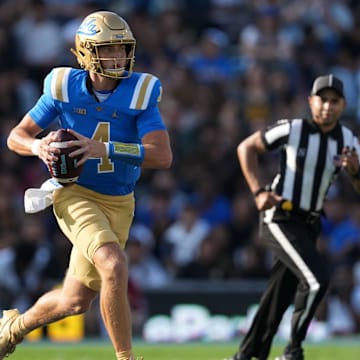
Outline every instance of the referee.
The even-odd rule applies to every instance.
[[[360,148],[357,138],[350,129],[341,124],[339,120],[346,106],[342,81],[331,74],[315,78],[308,101],[313,119],[291,119],[281,120],[264,132],[257,131],[239,144],[237,153],[244,176],[254,196],[257,208],[262,213],[261,222],[262,237],[275,256],[267,287],[260,301],[259,307],[249,330],[242,342],[238,351],[231,359],[236,360],[267,359],[271,348],[272,341],[284,313],[291,303],[295,304],[291,324],[291,336],[283,354],[275,360],[303,360],[304,356],[302,345],[310,322],[318,305],[325,293],[329,283],[329,275],[326,271],[327,267],[316,248],[316,241],[321,230],[321,215],[328,188],[342,169],[348,174],[356,191],[360,193],[360,175],[359,160]],[[280,168],[269,188],[262,183],[258,159],[259,154],[274,150],[280,150]]]

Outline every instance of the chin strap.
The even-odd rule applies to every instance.
[[[35,213],[43,210],[49,206],[53,204],[53,192],[58,189],[62,188],[64,187],[52,178],[50,178],[43,183],[40,188],[30,188],[25,191],[24,198],[24,207],[26,213]]]

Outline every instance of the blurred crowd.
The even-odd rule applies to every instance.
[[[360,3],[356,0],[95,0],[0,0],[0,274],[0,309],[15,306],[24,311],[43,291],[56,285],[62,278],[66,268],[70,245],[57,228],[50,209],[32,215],[24,213],[23,198],[25,189],[39,186],[49,175],[42,162],[35,158],[24,158],[8,151],[6,144],[8,131],[35,102],[41,93],[43,78],[51,68],[58,66],[78,66],[69,49],[73,46],[74,34],[81,21],[88,13],[101,9],[116,11],[128,21],[137,41],[135,71],[152,73],[161,79],[164,91],[160,108],[170,133],[174,157],[172,169],[165,171],[144,170],[136,191],[137,209],[127,248],[130,273],[130,298],[141,325],[147,307],[140,293],[144,288],[166,286],[176,279],[265,279],[272,259],[265,250],[258,233],[258,216],[253,199],[243,179],[236,156],[236,147],[241,140],[255,130],[264,128],[278,119],[309,116],[307,99],[314,77],[330,72],[343,79],[347,102],[343,121],[358,132],[360,128]],[[319,249],[329,261],[334,280],[317,317],[330,323],[334,334],[360,334],[360,197],[351,190],[346,178],[341,176],[330,190]],[[277,154],[263,158],[261,163],[265,181],[272,178]]]

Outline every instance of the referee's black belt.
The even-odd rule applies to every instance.
[[[318,222],[320,220],[321,216],[321,212],[313,211],[308,211],[298,208],[293,208],[289,211],[283,210],[283,212],[288,214],[290,216],[294,216],[309,224],[314,224]]]

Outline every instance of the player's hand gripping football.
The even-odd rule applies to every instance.
[[[58,160],[58,156],[60,153],[60,149],[52,145],[58,141],[57,132],[55,131],[51,131],[45,136],[40,139],[36,140],[35,141],[33,145],[33,153],[37,155],[45,164],[49,166],[52,162],[54,162]]]
[[[106,150],[105,145],[101,142],[86,137],[73,130],[68,129],[67,131],[71,134],[75,136],[78,140],[71,140],[66,142],[66,147],[70,148],[75,146],[77,149],[69,154],[70,157],[76,157],[80,155],[81,157],[78,161],[78,167],[85,163],[86,160],[91,157],[102,157],[106,155]],[[50,131],[47,135],[37,141],[36,146],[36,151],[37,155],[47,166],[51,166],[52,163],[58,161],[58,157],[62,150],[52,145],[59,141],[58,135],[58,131]]]
[[[104,143],[97,140],[94,140],[84,136],[75,131],[71,129],[68,129],[68,132],[75,136],[79,140],[73,140],[68,142],[69,148],[74,146],[79,148],[69,154],[70,157],[74,157],[81,156],[80,160],[78,161],[78,165],[80,166],[85,163],[86,160],[90,158],[100,158],[106,156],[106,148]]]

